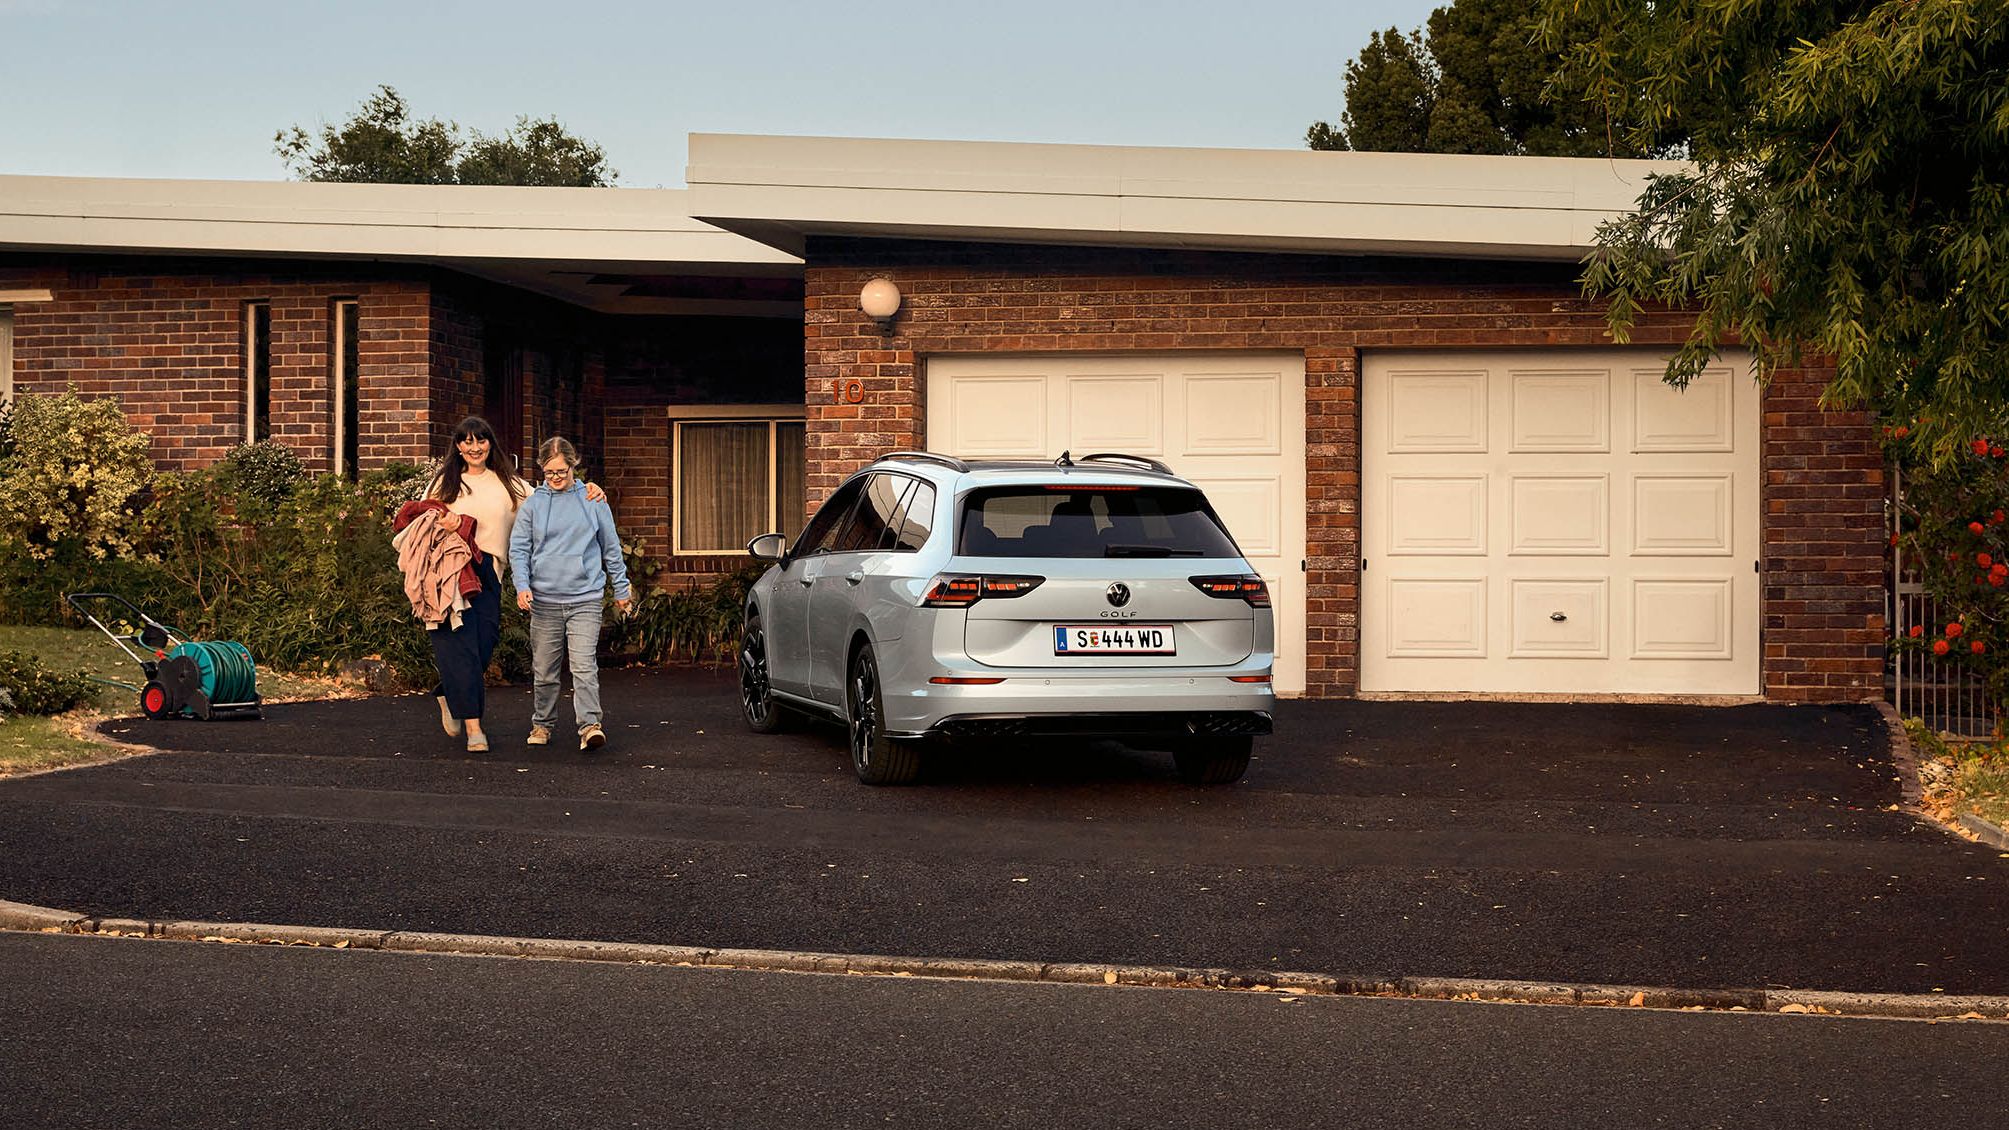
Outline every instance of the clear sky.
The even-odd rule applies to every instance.
[[[271,0],[0,0],[0,174],[285,179],[271,139],[282,127],[343,121],[380,82],[396,87],[415,113],[501,134],[521,115],[557,117],[571,132],[602,144],[626,187],[682,186],[688,132],[722,132],[1172,146],[1298,148],[1311,121],[1338,119],[1342,69],[1376,27],[1418,28],[1436,2],[1408,0],[1363,4],[1334,0],[935,0],[743,0],[705,3],[490,0],[346,0],[325,5]]]

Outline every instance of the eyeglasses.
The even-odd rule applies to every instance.
[[[569,466],[558,468],[544,468],[542,473],[545,479],[563,479],[572,473],[573,468]]]

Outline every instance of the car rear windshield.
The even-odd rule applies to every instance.
[[[1093,486],[1064,487],[1025,485],[973,490],[964,501],[958,531],[958,552],[966,556],[1057,558],[1124,557],[1239,557],[1239,550],[1197,489],[1170,487]]]

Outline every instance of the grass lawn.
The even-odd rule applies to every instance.
[[[100,717],[138,714],[138,691],[101,683],[95,701],[58,719],[14,715],[0,721],[0,774],[39,770],[119,755],[123,747],[76,735],[91,733]],[[59,671],[79,671],[101,680],[112,680],[139,685],[145,679],[136,662],[98,630],[0,625],[0,651],[19,651],[36,657],[46,666]],[[273,701],[336,697],[351,692],[338,680],[287,675],[260,668],[256,676],[260,696]]]

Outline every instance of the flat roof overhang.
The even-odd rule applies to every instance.
[[[1263,150],[1157,148],[708,134],[692,134],[687,175],[692,216],[798,256],[812,235],[1214,250],[1576,261],[1591,249],[1598,224],[1631,211],[1649,176],[1684,169],[1684,163],[1661,161]]]
[[[683,190],[539,188],[0,176],[0,250],[266,257],[421,264],[450,268],[608,313],[733,315],[800,318],[800,299],[778,297],[773,280],[800,280],[801,266],[797,257],[691,218]],[[696,280],[685,285],[664,286],[664,279]],[[727,280],[711,288],[705,279]]]

